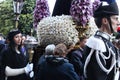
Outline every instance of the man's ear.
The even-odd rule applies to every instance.
[[[103,25],[108,24],[108,19],[106,18],[102,18],[102,23],[105,24]]]
[[[103,17],[105,18],[102,18],[102,23],[105,25],[109,23],[107,18]]]

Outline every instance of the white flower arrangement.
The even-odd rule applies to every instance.
[[[53,44],[64,43],[67,45],[69,45],[70,42],[76,43],[78,40],[78,32],[75,28],[76,26],[72,19],[72,17],[67,15],[61,15],[63,16],[48,17],[42,19],[39,23],[37,27],[37,34],[38,40],[40,44],[40,45],[45,46],[49,44]]]
[[[89,27],[88,28],[85,32],[86,33],[83,33],[89,37],[95,34],[96,31],[98,30],[97,25],[96,25],[93,17],[91,17],[88,24]]]

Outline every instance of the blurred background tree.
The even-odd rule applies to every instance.
[[[14,17],[13,8],[12,0],[6,0],[8,1],[4,1],[0,3],[0,33],[3,33],[5,36],[9,30],[14,27],[13,22],[13,17],[14,19],[13,15]]]
[[[13,0],[6,0],[1,2],[0,3],[0,33],[4,33],[2,34],[6,35],[10,29],[14,28],[15,22],[14,20],[15,16],[13,10]],[[18,28],[25,34],[29,34],[31,32],[31,28],[33,28],[33,12],[35,5],[35,1],[37,0],[25,0],[24,4],[23,9],[20,15]]]
[[[21,12],[19,25],[18,28],[22,31],[24,32],[22,33],[29,34],[30,34],[31,30],[32,28],[33,30],[33,13],[35,5],[35,1],[37,0],[25,0],[22,12]]]

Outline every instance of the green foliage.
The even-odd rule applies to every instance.
[[[23,31],[23,33],[28,34],[31,32],[31,28],[33,28],[33,12],[35,4],[35,0],[25,0],[22,12],[21,13],[19,25],[19,29]]]
[[[15,15],[13,11],[13,0],[6,0],[0,3],[0,33],[4,33],[2,34],[6,35],[10,29],[15,28],[14,25],[15,27],[15,22],[14,18],[15,20]],[[33,12],[35,4],[35,0],[25,0],[24,4],[23,9],[20,15],[18,28],[25,34],[31,33],[30,32],[31,28],[33,28]]]
[[[6,35],[8,31],[12,28],[13,28],[13,14],[14,16],[13,12],[12,1],[11,0],[7,0],[0,3],[0,33],[4,33],[2,34]]]

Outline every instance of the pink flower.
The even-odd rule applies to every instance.
[[[34,19],[33,24],[34,28],[37,28],[37,26],[41,19],[44,19],[42,18],[50,16],[50,13],[48,4],[46,0],[37,0],[36,2],[36,6],[34,10],[34,16],[33,14]]]
[[[93,10],[95,10],[99,4],[101,2],[99,0],[95,0],[93,4],[90,0],[73,0],[71,4],[70,13],[73,19],[76,23],[78,26],[86,27],[86,24],[87,26],[90,19],[93,15]]]

